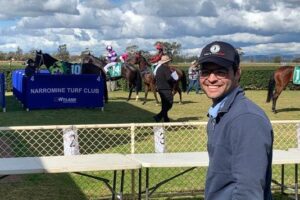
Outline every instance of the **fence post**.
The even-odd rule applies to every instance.
[[[135,124],[132,123],[131,126],[131,152],[132,154],[135,153]],[[135,200],[135,170],[131,170],[131,181],[132,179],[131,186],[131,199]]]
[[[298,123],[297,132],[297,141],[298,147],[297,145],[299,151],[300,149],[300,123]]]
[[[71,126],[71,127],[63,129],[63,134],[64,150],[64,154],[65,156],[70,155],[80,155],[79,146],[77,130],[74,126]]]
[[[135,124],[132,123],[131,126],[131,152],[132,154],[135,153]]]

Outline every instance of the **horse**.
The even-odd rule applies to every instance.
[[[43,53],[40,49],[40,51],[36,51],[34,62],[34,64],[32,67],[32,64],[28,62],[29,65],[28,67],[27,68],[28,72],[29,70],[29,66],[32,68],[33,67],[35,68],[35,71],[39,71],[37,70],[43,65],[45,65],[48,70],[50,71],[50,67],[55,66],[55,63],[59,61],[48,54],[47,53]],[[106,80],[106,75],[102,68],[99,68],[98,66],[91,63],[84,63],[80,64],[76,63],[74,64],[78,66],[81,66],[81,73],[84,74],[98,74],[104,80]],[[104,86],[104,97],[105,103],[108,103],[108,96],[107,87],[105,83]],[[67,66],[68,67],[68,73],[72,74],[71,73],[72,69],[69,69],[70,68],[71,68],[72,63],[64,62]],[[26,68],[25,71],[26,72]]]
[[[137,52],[133,58],[128,61],[130,63],[139,65],[139,68],[142,74],[142,77],[144,81],[145,87],[145,97],[143,105],[144,104],[145,104],[147,100],[148,91],[151,90],[154,94],[155,99],[157,104],[159,103],[158,99],[157,99],[155,79],[153,74],[151,70],[151,65],[147,60],[141,53],[142,52]],[[176,81],[174,81],[174,83],[172,91],[173,96],[177,94],[178,92],[180,99],[178,104],[182,104],[182,91],[185,92],[187,88],[187,81],[185,72],[183,70],[179,69],[174,66],[170,65],[170,70],[172,71],[176,71],[178,75],[179,79]],[[182,90],[179,86],[179,82],[181,82]]]
[[[266,101],[267,103],[271,101],[272,99],[272,112],[277,113],[276,108],[276,103],[278,98],[282,91],[286,88],[290,81],[292,81],[293,78],[294,66],[281,66],[273,73],[272,74],[269,80],[268,88],[268,92]],[[274,90],[275,87],[275,92]]]
[[[127,62],[133,64],[137,64],[139,65],[139,69],[141,73],[142,78],[144,83],[144,87],[145,97],[143,102],[143,106],[147,101],[147,98],[149,90],[150,91],[152,91],[154,95],[156,103],[157,106],[159,103],[157,96],[155,79],[154,75],[151,70],[150,68],[151,64],[149,64],[147,60],[139,53],[136,53],[134,56],[129,58]]]
[[[138,93],[141,91],[142,87],[142,81],[140,73],[138,69],[136,69],[133,65],[129,65],[131,64],[124,62],[126,63],[122,63],[121,70],[121,76],[119,77],[109,78],[109,80],[117,80],[121,78],[122,78],[126,79],[128,83],[129,93],[127,100],[128,102],[131,98],[131,94],[132,96],[133,89],[135,89],[136,95],[136,102],[139,98]],[[90,54],[85,54],[82,59],[82,63],[92,63],[97,66],[103,69],[106,64],[107,64],[106,60],[98,58]]]

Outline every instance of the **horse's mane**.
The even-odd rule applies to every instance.
[[[106,65],[106,61],[103,59],[97,57],[91,54],[86,54],[88,55],[84,55],[82,58],[82,62],[86,63],[90,62],[95,63],[97,63],[103,67]]]

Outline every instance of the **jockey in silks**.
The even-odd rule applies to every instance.
[[[117,54],[113,49],[111,45],[108,45],[106,48],[107,52],[108,50],[108,56],[107,54],[106,58],[108,62],[109,63],[105,65],[104,69],[107,75],[108,70],[110,67],[114,67],[116,63],[118,56],[117,58]]]
[[[158,64],[158,61],[160,61],[163,54],[164,54],[163,51],[163,47],[161,43],[157,43],[156,46],[155,46],[158,51],[153,57],[151,57],[149,61],[153,64],[152,65],[151,67],[153,71],[154,71],[154,70]]]
[[[124,63],[125,63],[129,56],[129,54],[128,53],[124,53],[119,57],[121,62]]]

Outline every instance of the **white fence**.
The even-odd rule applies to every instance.
[[[40,156],[64,155],[64,145],[63,134],[65,129],[76,130],[78,138],[79,148],[81,154],[105,153],[142,153],[155,152],[155,143],[153,129],[158,123],[133,124],[114,124],[92,125],[52,126],[35,126],[13,127],[0,127],[0,157],[17,157]],[[161,124],[165,130],[164,137],[167,152],[177,152],[206,151],[206,122],[189,122],[187,123],[169,123]],[[78,191],[87,199],[93,199],[106,198],[111,193],[101,183],[87,178],[72,174],[66,175],[58,175],[55,179],[55,183],[51,183],[52,179],[40,178],[50,187],[67,187],[63,190],[71,190],[74,195]],[[177,178],[158,190],[155,195],[170,195],[197,194],[203,190],[206,172],[206,168],[199,168],[178,178]],[[272,121],[274,132],[274,149],[281,149],[298,148],[297,133],[298,125],[300,121]],[[150,186],[181,171],[183,169],[152,169],[151,174]],[[130,173],[126,173],[125,194],[130,195],[137,187],[137,175],[135,171]],[[32,175],[23,175],[19,182],[13,184],[12,187],[23,187],[25,182],[30,183]],[[273,176],[276,180],[280,180],[280,167],[273,167]],[[113,176],[111,172],[90,173],[108,177]],[[286,176],[285,184],[292,184],[294,179],[290,176]],[[293,173],[293,166],[286,166],[286,174]],[[8,185],[13,183],[7,183],[4,179],[0,181],[0,189],[3,184]],[[38,191],[39,184],[33,190]],[[40,176],[52,176],[50,175],[37,175]],[[69,188],[70,184],[75,187]],[[65,186],[65,182],[70,183]]]

